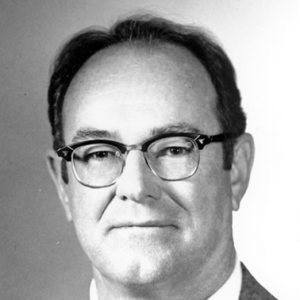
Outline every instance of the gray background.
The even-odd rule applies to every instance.
[[[0,183],[0,300],[49,299],[86,299],[91,275],[90,267],[77,242],[71,224],[67,223],[46,169],[45,152],[51,145],[50,130],[47,120],[46,95],[50,64],[59,46],[73,33],[91,25],[109,25],[118,17],[142,10],[157,12],[178,21],[207,26],[221,40],[236,67],[239,85],[243,96],[244,106],[249,118],[248,130],[254,134],[256,142],[256,159],[251,184],[239,212],[235,214],[234,227],[236,244],[240,257],[259,280],[280,299],[300,299],[298,271],[300,267],[299,206],[299,140],[299,93],[296,88],[299,84],[299,21],[299,8],[294,1],[267,0],[253,1],[248,0],[172,1],[154,0],[114,1],[2,0],[0,6]]]

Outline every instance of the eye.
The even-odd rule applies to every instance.
[[[179,146],[169,146],[171,147],[166,147],[160,150],[158,154],[158,156],[172,156],[170,157],[178,156],[182,156],[187,155],[191,152],[191,148],[187,147]]]
[[[81,161],[86,163],[95,162],[107,162],[115,160],[115,159],[120,157],[121,155],[120,151],[116,148],[110,145],[102,144],[97,144],[95,145],[86,145],[78,148],[74,154],[74,158]]]
[[[165,154],[168,155],[174,155],[172,156],[182,155],[186,154],[188,151],[188,149],[183,147],[178,147],[172,146],[174,147],[169,147],[165,149],[164,150]]]
[[[103,160],[112,158],[116,156],[116,153],[111,151],[96,151],[98,152],[94,152],[86,154],[84,158],[85,158],[85,160],[95,159],[96,160]]]
[[[148,154],[154,158],[158,159],[159,158],[176,158],[189,156],[193,151],[194,149],[194,145],[192,141],[188,138],[175,136],[176,137],[168,137],[160,139],[154,142],[148,149]]]

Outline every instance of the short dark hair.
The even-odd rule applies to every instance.
[[[64,143],[63,133],[62,110],[64,98],[71,81],[79,70],[90,57],[96,53],[110,46],[127,42],[132,42],[141,41],[148,45],[159,42],[177,45],[189,50],[201,63],[206,69],[211,79],[217,94],[216,114],[223,131],[232,134],[233,138],[228,139],[223,143],[224,155],[224,169],[230,169],[233,157],[233,149],[235,138],[245,132],[246,124],[246,118],[241,106],[241,97],[236,82],[235,72],[232,63],[225,52],[216,41],[215,41],[203,30],[197,27],[185,26],[160,18],[148,16],[134,16],[118,22],[109,30],[89,29],[76,35],[68,42],[64,46],[58,55],[53,66],[53,70],[48,91],[48,114],[52,132],[54,149],[61,147]]]

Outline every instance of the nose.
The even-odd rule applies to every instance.
[[[159,178],[153,174],[149,168],[146,163],[142,152],[137,150],[133,150],[128,153],[125,166],[121,175],[118,179],[116,183],[116,194],[120,199],[125,200],[131,200],[137,202],[143,202],[155,199],[159,199],[161,194],[159,183]]]

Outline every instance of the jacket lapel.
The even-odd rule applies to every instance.
[[[276,298],[269,293],[266,289],[261,286],[247,269],[244,265],[245,264],[241,263],[242,271],[242,286],[240,295],[239,300],[276,300]]]

